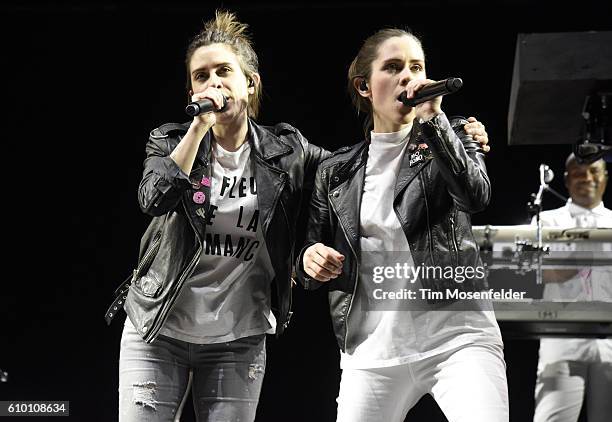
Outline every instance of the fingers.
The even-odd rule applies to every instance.
[[[473,139],[479,142],[484,152],[490,152],[490,146],[488,146],[489,140],[488,135],[485,129],[485,126],[474,117],[468,117],[468,124],[464,125],[464,129],[468,135],[472,135]]]
[[[491,148],[489,146],[485,145],[486,146],[482,146],[483,152],[487,153],[489,152]]]
[[[442,113],[441,105],[442,101],[442,96],[437,96],[426,101],[421,102],[415,106],[416,114],[417,119],[426,121]],[[427,85],[436,82],[430,79],[414,79],[407,82],[406,89],[407,97],[412,98],[417,95],[420,90]]]
[[[428,79],[414,79],[409,81],[406,87],[407,98],[410,98],[414,97],[415,93],[419,91],[422,87],[431,83],[435,82],[435,81]]]
[[[344,256],[334,249],[326,246],[321,243],[314,244],[314,250],[318,256],[319,256],[336,267],[341,267],[344,259]]]
[[[473,136],[478,135],[486,136],[486,132],[484,124],[483,124],[473,117],[469,117],[468,120],[469,123],[465,124],[464,127],[465,130],[468,134]]]
[[[306,273],[311,277],[319,281],[325,282],[337,277],[342,271],[342,264],[344,260],[344,256],[332,248],[326,246],[321,243],[317,243],[306,249],[303,258],[303,266]]]
[[[196,102],[205,99],[212,101],[216,110],[220,110],[225,104],[225,100],[222,93],[218,88],[212,87],[208,87],[203,91],[192,94],[192,101]],[[193,124],[204,127],[206,130],[216,124],[216,116],[215,112],[206,112],[193,117]]]
[[[192,94],[192,101],[199,101],[204,99],[208,99],[212,101],[218,111],[220,109],[225,105],[225,100],[221,91],[214,87],[207,87],[204,91]]]

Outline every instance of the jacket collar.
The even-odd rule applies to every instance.
[[[422,160],[414,166],[410,166],[410,156],[417,151],[417,147],[419,142],[419,138],[421,138],[421,128],[418,122],[414,121],[414,122],[408,145],[404,153],[397,177],[394,190],[394,203],[406,187],[414,178],[430,161],[429,159]]]
[[[280,138],[268,129],[261,126],[249,118],[248,123],[249,130],[247,137],[248,141],[256,154],[267,161],[278,156],[289,154],[293,152],[293,148]],[[211,146],[212,132],[210,129],[204,136],[197,153],[197,158],[207,167],[209,163],[209,153]],[[185,134],[189,127],[190,122],[183,124]]]
[[[353,152],[339,168],[335,173],[336,179],[331,181],[330,190],[342,184],[353,176],[361,166],[366,164],[368,156],[370,142],[366,140],[355,146]],[[413,167],[411,167],[402,162],[396,184],[396,194],[403,189],[424,166],[430,160],[426,160]],[[421,132],[420,124],[415,120],[410,134],[410,138],[402,160],[409,160],[410,155],[414,152],[416,145],[420,142]]]
[[[341,164],[335,172],[330,182],[330,190],[344,183],[353,177],[356,173],[367,161],[369,142],[363,140],[360,144],[354,145],[352,154],[348,156],[346,160]],[[363,183],[361,179],[358,183]]]
[[[367,161],[369,149],[369,141],[365,141],[355,146],[353,152],[330,176],[330,199],[338,215],[339,221],[347,234],[347,240],[351,245],[354,252],[359,250],[360,212],[363,189],[365,181],[365,165]],[[414,178],[431,160],[427,159],[421,161],[412,167],[407,164],[411,153],[415,151],[421,136],[420,126],[415,121],[410,137],[408,146],[405,151],[395,185],[394,196],[394,204],[406,187]],[[415,148],[411,149],[409,144],[414,144]]]
[[[278,156],[288,154],[292,152],[293,148],[271,131],[257,124],[253,120],[249,119],[248,121],[249,127],[249,141],[257,154],[267,161]]]

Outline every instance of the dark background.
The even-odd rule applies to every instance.
[[[116,421],[119,343],[123,317],[107,328],[102,317],[114,289],[136,264],[139,240],[149,220],[138,208],[136,194],[148,131],[166,121],[187,121],[182,109],[186,103],[184,53],[187,42],[221,3],[176,1],[121,4],[113,1],[77,2],[4,2],[0,7],[0,28],[4,109],[2,123],[3,266],[0,320],[0,368],[9,373],[9,382],[0,384],[0,400],[70,400],[71,420]],[[461,92],[445,98],[443,107],[448,114],[474,115],[486,124],[492,147],[487,164],[495,192],[489,209],[474,216],[474,224],[519,224],[527,221],[525,206],[529,194],[538,190],[538,164],[547,162],[558,175],[551,186],[565,194],[561,174],[570,145],[507,146],[507,115],[517,33],[612,30],[610,2],[582,1],[566,6],[556,2],[502,1],[329,1],[297,2],[223,2],[252,27],[265,93],[260,123],[286,121],[298,127],[312,142],[331,149],[359,141],[362,129],[345,92],[346,71],[362,40],[382,26],[408,25],[423,39],[430,79],[460,76],[465,84]],[[280,339],[269,338],[269,362],[258,412],[258,421],[334,421],[339,376],[337,347],[331,331],[324,292],[304,292],[296,288],[295,313],[290,330]],[[538,341],[505,339],[512,421],[528,421],[532,416]],[[425,398],[410,412],[408,420],[445,421],[432,399]],[[545,199],[545,208],[555,208],[563,204],[552,196]],[[612,206],[610,192],[603,201]]]

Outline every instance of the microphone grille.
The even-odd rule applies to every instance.
[[[190,103],[190,104],[186,106],[185,111],[186,114],[193,117],[197,115],[199,111],[199,109],[198,105],[194,103]]]
[[[463,82],[461,78],[449,78],[447,84],[447,88],[449,91],[454,92],[458,90],[463,86]]]

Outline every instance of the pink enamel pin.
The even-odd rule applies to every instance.
[[[195,192],[193,196],[193,201],[197,204],[201,204],[205,202],[205,198],[206,198],[204,193],[200,191],[196,192]]]
[[[205,176],[202,179],[201,183],[203,186],[210,187],[211,183],[210,182],[210,178],[209,178]]]

